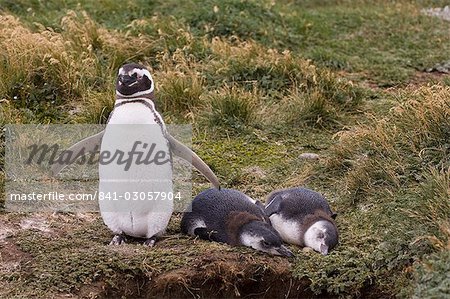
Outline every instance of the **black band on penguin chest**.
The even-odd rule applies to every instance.
[[[115,109],[126,104],[134,103],[138,103],[142,104],[148,108],[149,108],[153,115],[154,115],[154,119],[155,121],[159,126],[164,137],[166,138],[168,147],[169,147],[170,162],[173,167],[173,159],[172,155],[171,146],[168,140],[167,132],[165,130],[163,126],[163,122],[161,118],[159,118],[153,106],[145,100],[143,99],[135,99],[133,100],[128,100],[115,104],[113,111],[110,114],[108,118],[107,123],[108,124],[110,120],[113,115]]]
[[[158,117],[154,108],[154,107],[145,100],[143,99],[135,99],[133,100],[129,100],[125,101],[115,104],[114,109],[115,109],[126,104],[134,103],[138,103],[142,104],[151,110],[152,114],[154,115],[154,119],[157,124],[160,125],[161,129],[163,129],[163,124],[162,120]],[[114,112],[114,110],[113,110],[110,115],[107,122],[108,123],[110,119]]]

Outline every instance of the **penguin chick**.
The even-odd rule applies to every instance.
[[[269,220],[261,207],[256,204],[256,201],[239,191],[230,189],[207,189],[195,197],[192,203],[192,212],[184,212],[181,223],[181,229],[183,233],[193,236],[197,236],[202,239],[229,244],[233,246],[243,245],[265,252],[275,255],[281,255],[291,257],[293,256],[292,252],[283,245],[280,236],[274,228],[269,224]]]
[[[337,245],[338,241],[338,231],[334,220],[337,215],[331,210],[327,201],[320,193],[304,188],[291,188],[273,192],[267,197],[265,210],[266,214],[270,219],[272,225],[278,232],[284,241],[304,247],[309,247],[322,254],[327,255],[331,249]]]

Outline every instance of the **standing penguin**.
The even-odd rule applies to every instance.
[[[337,245],[338,241],[338,231],[334,221],[336,214],[332,212],[327,201],[321,194],[311,190],[303,188],[292,188],[273,192],[267,197],[265,211],[270,218],[271,224],[279,233],[283,240],[289,243],[305,247],[309,247],[325,255],[327,255],[331,249]]]
[[[54,175],[58,174],[64,167],[73,163],[82,155],[100,150],[100,159],[104,154],[106,159],[111,158],[110,163],[99,163],[99,204],[101,215],[105,223],[115,235],[110,244],[122,244],[125,240],[125,235],[129,236],[146,239],[144,245],[153,246],[157,238],[164,232],[173,211],[173,200],[157,200],[157,194],[168,194],[173,191],[172,182],[172,165],[171,152],[190,162],[212,182],[215,187],[220,188],[217,178],[208,166],[192,151],[168,134],[163,120],[160,114],[156,111],[154,103],[154,83],[152,77],[146,68],[139,64],[131,63],[122,66],[119,70],[116,85],[116,99],[114,108],[108,120],[105,130],[81,141],[69,148],[66,152],[71,152],[72,160],[61,162],[57,159],[51,170]],[[142,157],[133,157],[137,150],[150,150],[156,154],[151,163],[146,163],[139,161]],[[110,156],[117,157],[117,164]],[[141,199],[142,194],[146,200]]]
[[[201,239],[230,244],[233,246],[242,245],[254,248],[254,249],[276,255],[293,256],[292,252],[282,245],[282,241],[279,235],[269,223],[268,219],[261,207],[256,204],[256,201],[243,193],[236,190],[226,189],[209,189],[202,192],[193,199],[191,212],[185,212],[182,218],[181,225],[181,229],[183,233],[200,237]]]

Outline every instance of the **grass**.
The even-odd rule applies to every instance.
[[[376,192],[378,186],[388,186],[392,188],[401,188],[411,183],[411,181],[420,182],[423,178],[423,169],[446,169],[450,168],[449,146],[447,141],[450,137],[449,133],[450,125],[449,121],[450,113],[448,108],[450,103],[448,99],[449,91],[447,87],[434,86],[416,90],[413,94],[408,94],[408,100],[399,104],[391,110],[387,117],[382,119],[376,118],[368,124],[340,134],[340,144],[336,146],[332,157],[328,161],[328,170],[345,172],[347,190],[352,196],[362,198],[361,193]]]
[[[221,90],[216,94],[210,96],[210,101],[211,109],[208,119],[210,126],[224,127],[225,124],[232,129],[238,129],[255,121],[256,108],[259,95],[243,91],[238,90],[235,88],[230,89],[226,88]]]
[[[290,260],[262,255],[250,250],[191,239],[179,233],[179,215],[174,215],[165,238],[151,251],[133,243],[120,249],[107,247],[110,235],[97,214],[25,214],[0,212],[1,297],[45,297],[75,295],[87,297],[198,296],[203,297],[222,296],[313,297],[444,297],[449,291],[448,269],[449,255],[450,90],[447,76],[424,74],[421,70],[446,60],[449,49],[448,22],[419,14],[422,8],[444,4],[430,1],[261,1],[130,1],[120,2],[105,0],[93,4],[89,1],[0,1],[0,125],[32,123],[105,123],[113,107],[115,75],[119,66],[128,61],[141,62],[149,67],[156,83],[156,105],[167,123],[193,123],[193,148],[212,168],[226,187],[238,189],[262,201],[274,189],[303,185],[324,193],[337,213],[341,244],[327,257],[292,247],[297,258]],[[4,192],[4,145],[0,149],[0,191]],[[198,192],[209,186],[203,178],[194,174],[194,191]],[[299,155],[312,152],[319,155],[319,160],[303,160]]]
[[[405,83],[414,76],[415,70],[429,67],[447,59],[444,53],[448,51],[448,39],[446,22],[420,15],[420,9],[424,7],[439,6],[437,2],[418,1],[411,3],[407,1],[397,1],[395,5],[390,5],[383,1],[375,3],[363,1],[320,2],[307,2],[285,1],[274,3],[270,1],[226,1],[218,2],[210,0],[179,3],[168,1],[155,1],[123,2],[118,4],[113,1],[102,1],[102,9],[88,1],[66,1],[63,10],[59,1],[46,1],[46,3],[22,1],[3,1],[2,8],[19,15],[29,24],[38,22],[59,31],[61,27],[59,22],[69,9],[76,10],[83,9],[99,23],[110,29],[128,30],[128,25],[137,19],[142,20],[156,18],[141,31],[135,31],[153,36],[161,23],[176,20],[179,24],[175,29],[186,28],[196,36],[221,37],[230,37],[237,36],[246,40],[253,39],[269,47],[294,50],[306,58],[313,60],[315,64],[333,69],[352,73],[360,79],[382,86],[393,86]],[[168,48],[173,52],[179,44],[175,44]]]

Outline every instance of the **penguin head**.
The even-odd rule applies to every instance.
[[[330,250],[336,246],[338,242],[338,234],[336,226],[331,222],[327,220],[319,220],[310,226],[306,231],[304,235],[304,242],[305,246],[309,247],[320,253],[324,255],[328,254]]]
[[[243,226],[241,230],[240,237],[240,243],[243,245],[254,248],[254,249],[275,255],[280,255],[290,257],[294,256],[292,252],[282,244],[282,241],[278,233],[268,224],[261,221],[251,221]]]
[[[151,95],[154,89],[154,83],[152,77],[150,73],[144,66],[134,63],[130,63],[122,66],[119,70],[116,85],[116,95],[123,97],[136,97],[146,95]]]

